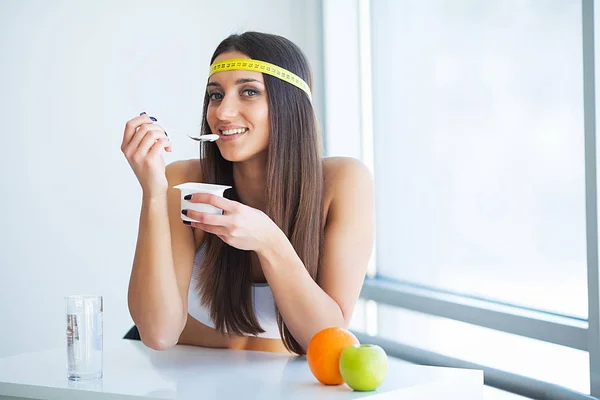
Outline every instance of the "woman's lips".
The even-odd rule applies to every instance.
[[[249,131],[247,129],[246,131],[232,135],[224,135],[220,130],[218,134],[219,136],[219,141],[227,142],[235,140],[240,137],[244,135]]]

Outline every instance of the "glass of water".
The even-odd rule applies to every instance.
[[[66,306],[66,340],[67,362],[67,375],[70,380],[101,379],[103,375],[103,296],[66,296],[65,300]]]

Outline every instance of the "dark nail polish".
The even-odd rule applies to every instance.
[[[183,221],[183,223],[187,225],[191,225],[191,222],[189,221]]]
[[[148,117],[153,121],[156,122],[157,120],[157,119],[151,116],[152,117]]]
[[[191,200],[192,196],[193,195],[189,194],[185,196],[184,195],[184,200]]]
[[[164,131],[165,134],[168,138],[168,135],[166,131]]]
[[[140,112],[140,116],[146,114],[146,112],[142,112],[141,114]]]
[[[182,214],[187,216],[188,210],[185,209],[181,211]]]

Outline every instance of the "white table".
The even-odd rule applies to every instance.
[[[215,349],[178,345],[166,351],[153,351],[138,341],[122,340],[110,344],[105,344],[104,355],[104,376],[102,380],[83,382],[70,382],[66,376],[66,356],[64,348],[54,349],[4,358],[0,358],[0,399],[42,399],[46,400],[117,399],[292,399],[352,399],[359,398],[416,400],[421,399],[440,399],[483,400],[483,371],[411,365],[389,357],[387,379],[375,392],[353,392],[347,385],[333,386],[322,386],[311,374],[305,358],[282,354],[221,349]]]

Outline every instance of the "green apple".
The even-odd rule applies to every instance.
[[[387,355],[383,349],[379,346],[370,344],[357,344],[348,346],[342,351],[339,362],[339,369],[342,377],[348,386],[357,391],[372,391],[379,387],[385,379],[387,371]]]

